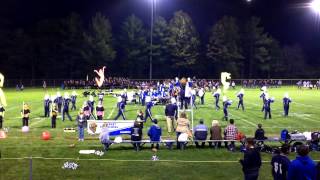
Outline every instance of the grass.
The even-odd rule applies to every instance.
[[[63,133],[63,127],[76,127],[75,122],[57,120],[57,129],[50,129],[50,118],[43,118],[43,98],[45,93],[43,89],[27,89],[22,92],[18,92],[13,89],[5,89],[8,105],[4,123],[4,127],[10,127],[7,139],[0,140],[0,148],[2,157],[0,161],[0,180],[15,179],[28,179],[30,159],[25,157],[32,157],[32,171],[33,179],[136,179],[243,179],[241,168],[238,160],[243,156],[240,152],[232,153],[228,152],[224,149],[214,150],[207,148],[199,150],[190,145],[186,151],[174,150],[170,151],[162,147],[158,154],[161,161],[157,162],[149,161],[152,155],[147,145],[141,152],[134,152],[130,145],[114,145],[102,158],[94,155],[79,155],[79,149],[90,149],[101,150],[102,147],[96,137],[85,134],[86,141],[78,142],[76,133]],[[309,131],[319,130],[320,122],[320,109],[319,105],[320,91],[314,90],[299,90],[294,87],[282,87],[284,88],[269,89],[269,94],[277,100],[272,105],[272,111],[273,119],[264,121],[261,110],[262,104],[259,98],[260,93],[259,89],[246,89],[244,102],[246,111],[236,110],[237,100],[235,96],[237,90],[229,90],[227,94],[234,102],[229,109],[231,116],[235,121],[239,130],[249,136],[253,136],[257,124],[262,123],[268,137],[279,136],[281,130],[285,128],[290,130]],[[214,110],[214,101],[210,93],[206,92],[205,105],[199,105],[194,114],[195,125],[201,117],[209,127],[213,119],[219,120],[222,127],[226,126],[228,122],[222,121],[223,112]],[[23,101],[30,104],[32,114],[31,115],[30,132],[26,134],[21,133],[21,123],[20,113]],[[152,110],[160,125],[163,129],[163,136],[170,138],[175,138],[174,134],[167,134],[163,106],[155,106]],[[116,114],[116,98],[107,96],[104,101],[104,105],[108,119],[114,118]],[[260,172],[260,179],[272,179],[269,162],[271,158],[271,154],[262,154],[264,162]],[[293,101],[290,108],[289,118],[282,117],[282,97],[285,92],[289,93]],[[126,110],[127,119],[136,119],[136,110],[145,108],[139,105],[127,105]],[[60,167],[67,161],[76,161],[80,166],[76,171],[64,170]],[[46,130],[51,133],[52,139],[48,141],[41,140],[41,133]],[[312,159],[320,160],[320,156],[318,152],[311,152]],[[81,107],[84,97],[78,97],[77,107]],[[57,89],[50,89],[48,93],[56,93]],[[72,111],[71,116],[75,118],[77,111]],[[144,135],[146,139],[147,128],[144,128]],[[69,144],[75,144],[75,148],[70,148]],[[148,121],[145,127],[149,127],[151,123]],[[294,158],[295,154],[291,153],[290,159]],[[78,95],[83,91],[78,90]]]

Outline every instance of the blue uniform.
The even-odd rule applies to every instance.
[[[76,102],[77,96],[76,95],[72,95],[71,97],[71,101],[72,105],[71,110],[76,110]]]
[[[71,100],[72,99],[66,98],[64,98],[63,101],[63,106],[62,117],[62,121],[66,120],[65,119],[65,115],[67,115],[68,118],[71,122],[72,120],[72,119],[69,113],[69,104]]]
[[[50,112],[50,106],[51,102],[50,99],[45,99],[44,102],[44,110],[45,114],[44,117],[49,117],[50,115],[49,110]]]
[[[289,106],[291,102],[292,102],[290,98],[285,98],[287,97],[283,98],[283,102],[284,112],[284,116],[287,117],[289,112]]]
[[[271,103],[275,102],[274,101],[270,99],[266,100],[268,99],[265,99],[264,104],[264,108],[265,114],[264,119],[268,119],[267,118],[268,115],[270,120],[271,118]]]
[[[263,92],[260,96],[260,97],[263,101],[263,104],[261,112],[262,111],[266,110],[264,108],[265,101],[266,99],[265,98],[266,94]]]
[[[113,119],[117,120],[121,115],[124,121],[125,120],[126,120],[124,113],[125,107],[125,103],[122,101],[117,104],[118,109],[118,113],[116,117]]]
[[[57,102],[56,102],[58,106],[58,111],[61,112],[63,100],[62,96],[58,96],[60,97],[57,97]]]
[[[94,106],[95,101],[90,101],[90,99],[87,103],[90,109],[91,114],[93,114]]]
[[[231,104],[231,101],[228,100],[228,101],[223,102],[223,107],[224,117],[227,122],[228,120],[228,108]]]
[[[287,174],[290,163],[290,160],[286,156],[278,154],[278,155],[273,156],[271,161],[272,169],[272,173],[274,180],[287,180]]]
[[[152,121],[153,121],[151,109],[153,105],[153,103],[152,102],[148,102],[146,105],[145,116],[144,121],[145,123],[147,119],[150,118],[151,120]]]
[[[244,107],[243,100],[244,94],[240,93],[236,96],[239,98],[238,107],[237,108],[239,109],[241,105],[243,111],[244,111]]]
[[[219,110],[220,108],[219,104],[220,94],[219,93],[215,93],[214,95],[215,101],[216,110]]]

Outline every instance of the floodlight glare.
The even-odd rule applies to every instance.
[[[320,14],[320,0],[313,0],[311,3],[311,7],[315,12]]]

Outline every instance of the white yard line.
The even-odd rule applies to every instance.
[[[112,108],[114,109],[112,109],[110,114],[108,115],[107,119],[110,119],[115,109],[115,107]]]

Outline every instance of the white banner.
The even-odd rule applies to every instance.
[[[131,132],[131,128],[132,128],[134,124],[134,120],[88,120],[87,123],[87,130],[88,134],[100,134],[103,128],[107,126],[110,134],[110,136],[115,136],[123,134],[130,134]]]

